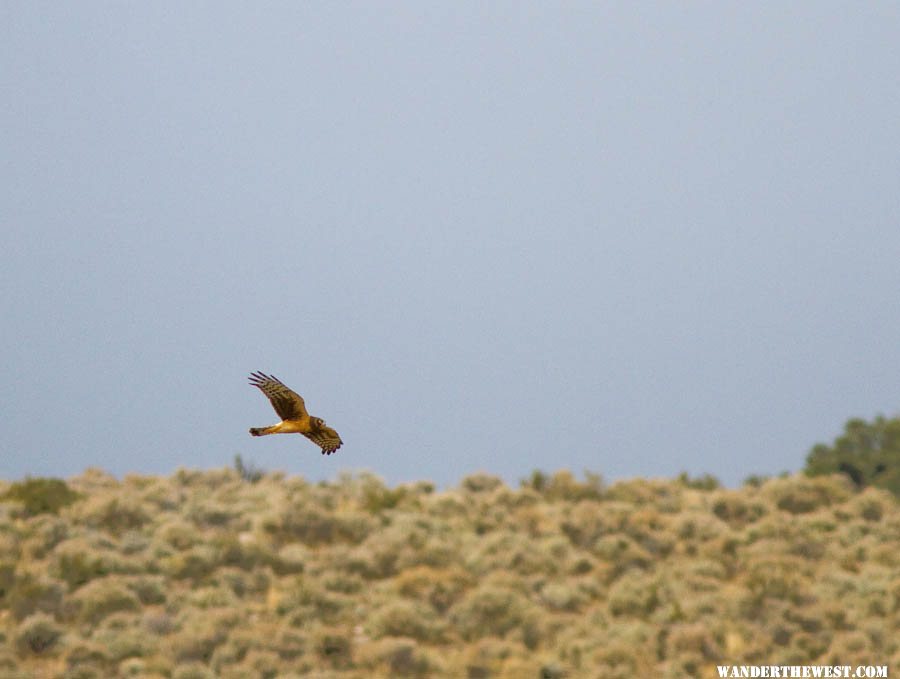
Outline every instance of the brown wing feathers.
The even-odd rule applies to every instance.
[[[251,373],[249,380],[250,384],[257,387],[267,396],[276,412],[283,420],[299,419],[307,415],[303,399],[274,376],[269,375],[259,372]]]
[[[304,435],[322,449],[322,454],[330,455],[341,447],[342,441],[340,437],[334,429],[326,426],[323,426]]]

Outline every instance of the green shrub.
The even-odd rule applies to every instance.
[[[707,491],[715,490],[721,487],[720,481],[715,477],[709,474],[704,474],[697,477],[690,477],[686,471],[682,471],[677,478],[677,482],[687,488],[698,490]]]
[[[529,489],[537,492],[549,501],[561,501],[576,502],[582,500],[602,500],[605,495],[605,485],[601,475],[586,471],[584,472],[585,482],[578,482],[569,470],[561,470],[550,476],[539,470],[534,470],[529,478],[521,480],[520,485],[523,489]]]
[[[846,421],[843,434],[836,438],[832,445],[818,444],[814,446],[807,457],[804,473],[809,476],[842,474],[858,488],[873,486],[887,489],[896,495],[900,495],[900,417],[889,418],[879,415],[871,423],[857,417]]]
[[[22,504],[26,516],[33,516],[44,513],[57,514],[62,508],[72,504],[82,497],[80,494],[70,489],[63,480],[52,478],[27,478],[23,481],[13,483],[0,498],[1,500],[18,502]]]
[[[491,491],[503,485],[503,481],[499,477],[483,473],[478,473],[467,476],[463,479],[460,486],[465,490],[471,493],[482,493]]]
[[[659,591],[659,584],[656,579],[641,573],[629,572],[624,575],[611,586],[609,592],[608,605],[610,613],[614,616],[631,616],[639,618],[646,618],[656,610],[661,604],[661,599]]]

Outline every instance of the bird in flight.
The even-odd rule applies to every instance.
[[[309,415],[302,397],[286,386],[276,377],[259,372],[250,374],[249,380],[250,384],[259,388],[270,401],[274,409],[282,421],[272,426],[250,428],[249,433],[253,436],[261,436],[280,433],[300,433],[320,447],[322,454],[330,455],[338,450],[342,444],[342,440],[336,431],[326,425],[323,419]]]

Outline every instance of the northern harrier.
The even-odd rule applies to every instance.
[[[342,446],[342,440],[335,430],[326,426],[323,419],[310,416],[306,409],[303,398],[274,377],[257,371],[249,377],[250,384],[257,387],[267,396],[276,412],[282,421],[272,426],[249,429],[250,434],[254,436],[282,433],[298,433],[302,434],[321,448],[323,454],[332,454]]]

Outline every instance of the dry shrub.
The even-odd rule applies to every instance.
[[[227,587],[239,598],[250,598],[258,596],[269,590],[271,583],[271,572],[267,569],[259,569],[249,572],[231,567],[221,567],[204,580],[210,584]]]
[[[850,491],[842,480],[832,477],[815,477],[796,476],[771,480],[762,487],[761,493],[771,501],[779,509],[794,514],[804,514],[828,507],[833,504],[846,502],[851,496]]]
[[[83,538],[75,538],[66,541],[59,545],[54,551],[49,570],[53,576],[67,583],[69,590],[73,591],[92,580],[114,573],[122,573],[132,569],[123,558],[116,553],[109,550],[96,548]]]
[[[71,677],[104,679],[113,675],[115,667],[105,647],[95,642],[89,641],[80,641],[69,646],[65,654],[65,661],[67,670],[65,676]]]
[[[125,658],[151,656],[157,652],[159,645],[157,639],[148,635],[136,625],[122,628],[105,628],[92,635],[91,639],[106,648],[111,660],[119,664]]]
[[[476,473],[463,478],[460,485],[463,490],[469,493],[482,493],[489,492],[503,485],[503,481],[499,477],[485,473]]]
[[[172,632],[166,642],[175,661],[180,665],[190,663],[201,663],[205,665],[209,663],[217,647],[224,642],[228,635],[229,622],[207,612],[197,612],[191,611],[179,618],[176,629]]]
[[[175,579],[190,579],[196,581],[201,580],[212,574],[219,564],[219,554],[213,545],[199,544],[189,549],[166,557],[159,560],[159,567],[163,575]]]
[[[280,673],[281,663],[277,654],[271,650],[265,649],[251,649],[246,655],[240,667],[250,670],[252,677],[257,677],[261,679],[275,679]]]
[[[120,536],[131,530],[139,530],[151,520],[151,515],[144,507],[139,498],[126,492],[119,491],[110,496],[106,494],[90,495],[82,502],[73,507],[71,511],[78,521],[88,527],[103,531],[115,536]]]
[[[132,677],[138,677],[145,678],[149,674],[146,660],[139,658],[127,658],[118,664],[118,675],[125,679]]]
[[[849,510],[850,512],[868,522],[880,522],[889,508],[895,505],[896,499],[887,491],[870,487],[862,492],[858,497],[853,498],[849,504]]]
[[[340,595],[327,591],[317,579],[309,578],[302,576],[297,576],[283,585],[277,593],[275,611],[279,615],[287,618],[291,625],[302,626],[308,622],[319,621],[336,622],[343,611],[350,603],[348,599]]]
[[[487,636],[497,636],[502,637],[513,630],[527,630],[534,626],[536,617],[540,615],[532,603],[518,592],[508,588],[485,583],[479,586],[465,595],[461,600],[450,609],[450,619],[456,631],[468,642]]]
[[[605,496],[605,488],[601,475],[585,472],[585,482],[579,482],[569,470],[560,470],[549,476],[536,469],[529,478],[522,481],[521,485],[525,489],[537,492],[547,501],[555,501],[576,502],[580,500],[602,500]]]
[[[7,597],[6,604],[16,620],[20,621],[37,612],[43,612],[57,617],[61,616],[64,593],[64,589],[61,583],[45,577],[28,572],[24,572],[16,577]]]
[[[466,674],[461,676],[466,676],[472,679],[485,679],[498,676],[505,662],[516,655],[520,649],[513,642],[492,638],[484,638],[473,642],[464,648],[462,663]]]
[[[21,655],[43,655],[52,653],[56,650],[63,635],[63,628],[58,625],[52,617],[44,613],[37,613],[28,617],[19,624],[15,637],[15,645]]]
[[[348,668],[353,662],[353,645],[352,634],[347,630],[335,627],[326,627],[317,629],[313,638],[313,648],[319,659],[333,668]]]
[[[416,602],[399,600],[390,602],[374,611],[370,617],[368,627],[370,634],[377,639],[384,637],[409,637],[423,642],[438,643],[443,637],[443,625],[432,608]]]
[[[271,560],[271,565],[275,573],[279,575],[284,575],[299,574],[304,572],[306,562],[310,560],[310,553],[308,548],[298,543],[292,543],[283,546]]]
[[[473,579],[466,571],[458,568],[442,569],[436,569],[425,566],[418,566],[401,572],[395,579],[395,585],[398,593],[405,597],[412,598],[430,604],[437,612],[442,614],[454,604],[472,584]]]
[[[202,537],[195,525],[178,517],[174,517],[163,524],[155,531],[156,538],[176,550],[180,551],[187,550],[202,541]]]
[[[236,608],[238,603],[237,598],[229,588],[220,586],[211,585],[209,586],[203,586],[192,589],[188,598],[189,605],[202,610],[213,608]]]
[[[661,604],[660,585],[655,576],[635,571],[629,571],[611,585],[608,598],[608,609],[613,616],[627,616],[641,618],[645,618],[652,614]]]
[[[123,611],[136,612],[140,610],[141,604],[138,598],[121,579],[114,577],[109,577],[92,581],[82,587],[71,597],[79,621],[93,625],[112,613]]]
[[[722,655],[720,644],[716,639],[709,625],[701,622],[676,624],[666,628],[668,633],[665,637],[665,647],[664,656],[676,658],[687,656],[707,662],[721,659]]]
[[[31,560],[38,560],[42,559],[61,542],[69,536],[71,528],[63,518],[49,514],[42,514],[29,520],[27,532],[19,545],[23,558]]]
[[[540,574],[554,575],[561,570],[561,560],[566,553],[565,546],[558,541],[540,541],[532,539],[523,534],[499,532],[479,541],[479,547],[468,559],[466,564],[469,571],[476,574],[483,574],[493,571],[502,571],[513,572],[523,576]]]
[[[784,555],[780,556],[776,554],[770,557],[763,556],[747,564],[747,573],[744,582],[748,595],[747,602],[750,606],[748,613],[767,599],[791,602],[795,604],[803,604],[809,599],[807,582],[803,576],[803,563],[799,558]]]
[[[720,519],[735,528],[740,528],[759,519],[767,513],[765,503],[751,499],[746,491],[720,491],[714,494],[711,498],[712,513]]]
[[[15,573],[16,565],[15,561],[9,560],[0,560],[0,605],[3,605],[5,599],[15,584]]]
[[[216,679],[215,673],[203,664],[198,662],[190,662],[192,663],[181,664],[176,668],[172,674],[172,679]]]
[[[126,586],[135,594],[144,606],[164,603],[167,597],[166,588],[166,580],[161,576],[155,576],[143,575],[125,579]]]
[[[680,511],[684,503],[685,494],[697,493],[702,491],[693,491],[685,489],[682,485],[669,481],[653,479],[634,479],[618,482],[609,487],[604,496],[606,500],[641,506],[656,506],[661,512],[672,513]]]
[[[651,568],[655,562],[653,556],[646,550],[629,537],[622,534],[611,534],[599,538],[592,547],[591,551],[597,558],[610,564],[613,568],[610,575],[614,578],[633,569],[643,570]]]
[[[438,658],[420,645],[414,639],[398,638],[392,638],[373,642],[360,649],[357,660],[358,664],[366,669],[367,673],[371,676],[400,677],[428,677],[437,676],[443,669]]]
[[[583,590],[566,582],[556,581],[552,581],[545,584],[540,591],[540,600],[546,607],[552,611],[578,612],[587,602],[587,598]]]
[[[295,541],[299,541],[310,546],[328,545],[336,542],[359,543],[369,535],[373,527],[371,518],[365,515],[356,513],[338,514],[327,510],[314,507],[298,507],[290,506],[264,524],[263,528],[267,535],[279,544]]]

